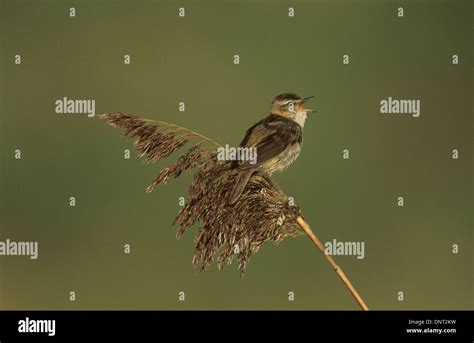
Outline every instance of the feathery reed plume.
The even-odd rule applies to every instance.
[[[263,244],[268,241],[279,242],[286,238],[304,234],[296,225],[296,219],[300,214],[300,209],[289,202],[287,197],[276,187],[266,175],[255,173],[251,178],[247,186],[236,204],[232,206],[228,204],[234,184],[237,180],[235,173],[229,172],[229,163],[219,163],[213,160],[198,170],[189,189],[189,198],[187,203],[179,212],[174,221],[179,227],[177,235],[179,238],[189,228],[199,222],[199,228],[195,238],[195,254],[193,260],[194,265],[201,263],[201,270],[205,270],[211,263],[215,255],[219,254],[217,260],[219,269],[232,262],[234,255],[238,256],[240,273],[243,277],[250,256],[258,251]]]
[[[363,310],[368,310],[367,306],[333,258],[326,254],[323,244],[319,241],[303,218],[299,207],[291,202],[281,190],[267,175],[257,172],[252,175],[242,194],[234,205],[229,205],[229,199],[237,179],[236,173],[232,170],[230,162],[217,160],[217,150],[203,147],[202,142],[210,143],[216,148],[221,146],[211,139],[185,128],[172,124],[145,119],[129,114],[113,113],[99,116],[114,126],[124,129],[124,135],[135,140],[134,145],[139,155],[147,162],[153,162],[170,155],[195,138],[200,140],[173,163],[163,169],[146,190],[150,193],[157,185],[167,183],[169,179],[179,177],[184,171],[195,168],[194,178],[188,189],[188,199],[172,223],[178,225],[177,238],[181,237],[187,229],[198,223],[199,227],[195,239],[194,265],[200,265],[200,271],[206,270],[217,254],[217,264],[220,269],[226,264],[231,264],[236,254],[238,258],[240,275],[243,276],[250,257],[257,252],[265,242],[272,241],[277,243],[289,237],[294,237],[305,234],[310,238],[339,276]]]
[[[140,118],[134,115],[119,112],[100,115],[99,118],[103,119],[110,123],[112,126],[124,129],[124,136],[135,140],[134,145],[139,155],[147,164],[169,156],[183,146],[192,139],[198,139],[209,142],[213,144],[218,144],[210,139],[191,130],[176,125],[154,120]]]

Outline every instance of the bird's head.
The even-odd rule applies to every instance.
[[[304,126],[304,121],[305,123],[307,113],[313,112],[315,111],[304,107],[304,103],[308,100],[312,98],[312,96],[310,97],[302,98],[297,95],[293,93],[284,93],[275,97],[272,102],[271,113],[283,116],[293,120],[299,124],[300,126]]]

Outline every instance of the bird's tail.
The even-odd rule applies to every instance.
[[[231,205],[235,204],[244,190],[251,176],[255,170],[253,169],[249,169],[243,171],[238,174],[237,178],[237,182],[236,182],[231,194],[229,202],[230,206]]]

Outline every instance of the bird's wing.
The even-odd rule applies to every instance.
[[[286,149],[290,145],[300,141],[302,133],[299,125],[288,119],[275,115],[271,115],[253,126],[249,129],[241,143],[240,147],[249,147],[256,148],[257,156],[256,164],[251,164],[250,161],[244,161],[239,164],[239,169],[245,169],[258,167],[265,162],[278,155]]]

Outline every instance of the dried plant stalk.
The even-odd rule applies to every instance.
[[[278,243],[286,238],[299,236],[305,233],[317,247],[342,280],[363,310],[368,310],[367,306],[344,273],[331,256],[327,255],[323,245],[304,220],[299,207],[290,201],[268,176],[259,172],[253,174],[237,202],[233,205],[229,205],[230,194],[237,180],[236,173],[232,170],[231,163],[217,160],[217,150],[203,147],[202,142],[210,143],[216,147],[221,146],[214,141],[193,131],[171,124],[144,119],[133,115],[121,113],[113,113],[99,116],[112,125],[126,130],[124,135],[135,140],[134,145],[140,156],[147,162],[153,162],[170,155],[192,139],[200,140],[173,163],[163,169],[147,188],[147,192],[151,192],[157,185],[167,183],[169,179],[178,177],[186,170],[197,168],[193,180],[188,189],[188,199],[172,223],[178,225],[177,238],[181,237],[185,231],[197,223],[199,227],[195,239],[194,265],[200,265],[200,271],[206,270],[217,255],[217,264],[219,268],[232,263],[234,256],[238,256],[240,276],[243,276],[250,257],[257,252],[265,242],[271,241]]]
[[[301,216],[296,219],[298,225],[303,229],[306,234],[313,242],[321,252],[325,258],[341,279],[355,299],[363,311],[367,311],[368,307],[367,306],[362,298],[353,286],[348,278],[340,267],[336,263],[332,257],[326,253],[324,246],[321,242],[313,232],[308,224],[304,220]]]

